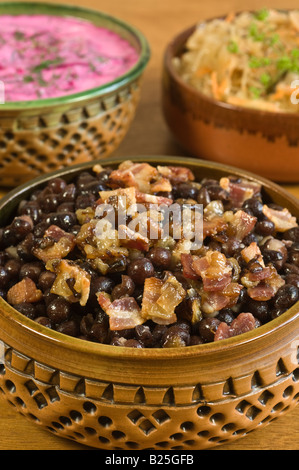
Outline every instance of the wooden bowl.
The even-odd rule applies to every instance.
[[[99,344],[68,336],[42,326],[22,315],[0,298],[0,343],[3,347],[2,362],[0,357],[0,390],[17,411],[33,422],[59,436],[75,440],[86,445],[103,449],[147,449],[174,450],[205,449],[236,440],[256,428],[260,428],[295,407],[299,398],[299,367],[298,363],[299,327],[299,302],[281,316],[250,332],[221,341],[182,348],[156,349],[139,349]],[[197,159],[155,156],[131,158],[135,161],[147,161],[153,164],[188,165],[198,178],[208,177],[217,178],[228,174],[242,176],[262,183],[265,200],[271,200],[288,208],[295,216],[299,217],[299,201],[273,183],[241,170]],[[50,179],[53,174],[38,178],[9,193],[0,203],[0,215],[3,225],[11,217],[19,202]],[[93,163],[86,163],[53,173],[70,181],[83,170],[91,168]],[[101,165],[117,166],[122,159],[101,160]]]
[[[143,34],[134,27],[114,17],[109,16],[104,13],[79,7],[56,4],[17,2],[17,3],[0,3],[0,14],[41,14],[61,16],[70,16],[85,19],[96,25],[106,27],[127,40],[139,53],[139,60],[128,72],[105,85],[78,93],[57,98],[0,104],[0,187],[14,187],[42,174],[74,164],[106,157],[116,149],[126,134],[134,117],[140,96],[142,75],[150,57],[149,45]]]
[[[165,119],[174,137],[191,156],[202,158],[239,167],[278,182],[299,182],[299,139],[298,135],[299,123],[299,113],[278,113],[258,110],[232,105],[218,101],[196,90],[181,79],[172,64],[172,59],[182,54],[187,40],[195,30],[196,24],[180,33],[169,43],[164,54],[162,88],[162,106]]]

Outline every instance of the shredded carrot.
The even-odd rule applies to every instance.
[[[278,101],[287,96],[290,96],[294,90],[293,88],[289,87],[285,87],[283,88],[277,88],[275,92],[271,95],[269,97],[270,100],[273,101]]]
[[[223,96],[228,85],[228,79],[225,77],[222,81],[219,86],[219,92],[221,98]]]
[[[215,71],[214,70],[211,74],[211,80],[212,92],[215,99],[219,99],[220,98],[219,93],[219,89],[217,77],[217,72]]]
[[[199,67],[194,74],[195,76],[199,78],[209,73],[211,73],[211,69],[207,67]]]
[[[224,78],[220,84],[218,82],[217,76],[217,72],[215,71],[214,70],[211,74],[211,80],[212,90],[214,98],[220,100],[222,97],[228,84],[227,78]]]

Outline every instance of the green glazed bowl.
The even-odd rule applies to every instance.
[[[15,3],[0,3],[0,14],[16,15],[21,14],[42,14],[58,16],[70,16],[84,19],[96,25],[108,28],[128,41],[139,53],[139,61],[126,73],[104,85],[78,93],[55,98],[30,101],[8,102],[0,105],[0,187],[14,187],[42,174],[75,164],[107,157],[117,148],[127,132],[134,117],[140,94],[141,79],[150,57],[150,49],[147,40],[140,31],[119,19],[98,11],[58,4],[17,2]]]

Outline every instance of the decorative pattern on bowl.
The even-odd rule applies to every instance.
[[[197,449],[205,449],[243,437],[257,427],[260,428],[295,407],[299,399],[299,366],[285,356],[269,366],[256,370],[250,374],[230,377],[220,382],[196,383],[192,385],[154,386],[144,386],[140,384],[118,383],[74,375],[51,367],[24,355],[13,349],[5,346],[5,366],[0,367],[0,380],[1,388],[9,402],[23,415],[55,434],[78,441],[80,443],[102,449],[158,449],[162,450]]]

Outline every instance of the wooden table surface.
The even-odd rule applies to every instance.
[[[72,3],[104,11],[131,23],[144,32],[151,45],[152,56],[144,77],[141,100],[135,119],[129,132],[114,155],[128,157],[136,155],[184,155],[185,153],[173,140],[164,122],[161,111],[160,100],[161,67],[163,51],[168,41],[179,31],[193,24],[197,21],[216,15],[225,14],[230,11],[238,11],[244,9],[258,9],[262,7],[271,7],[284,8],[286,2],[275,0],[264,0],[261,5],[260,0],[210,0],[206,2],[198,0],[125,0],[76,0],[70,1],[64,0],[64,3]],[[30,422],[16,412],[6,400],[0,399],[0,450],[91,450],[80,444],[58,437]],[[215,450],[299,450],[299,407],[298,407],[262,429],[255,431],[231,444],[216,447]],[[283,185],[293,194],[299,198],[299,174],[297,184]],[[298,0],[289,0],[287,8],[298,8]],[[5,193],[0,191],[0,196]]]

